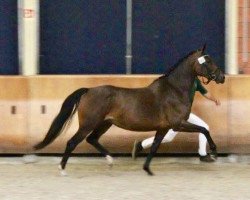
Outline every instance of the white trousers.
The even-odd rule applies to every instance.
[[[206,148],[207,139],[206,138],[204,135],[205,134],[200,133],[199,136],[199,147],[198,151],[199,155],[203,156],[207,155]],[[191,112],[187,121],[193,124],[201,126],[209,130],[209,126],[200,118],[194,114],[192,113]],[[164,143],[171,142],[178,133],[179,132],[176,132],[171,129],[167,132],[167,133],[163,139],[161,143]],[[142,147],[145,149],[151,147],[154,140],[154,137],[151,137],[142,141]]]

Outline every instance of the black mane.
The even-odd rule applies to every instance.
[[[191,55],[195,53],[196,51],[197,53],[196,49],[195,51],[192,51],[188,54],[182,58],[178,60],[178,62],[172,66],[167,70],[165,74],[158,78],[163,78],[168,77],[171,73],[173,71],[186,59]]]

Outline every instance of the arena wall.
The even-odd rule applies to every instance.
[[[133,75],[129,76],[121,75],[82,75],[80,76],[32,76],[28,77],[14,76],[0,76],[0,110],[1,114],[0,127],[0,153],[34,153],[32,146],[43,139],[54,117],[59,111],[62,101],[74,90],[81,87],[92,87],[107,84],[131,88],[147,86],[160,75]],[[211,134],[217,144],[219,153],[250,153],[250,135],[249,131],[250,125],[249,117],[250,109],[250,76],[244,75],[239,76],[227,76],[225,84],[216,85],[215,83],[211,83],[205,87],[221,101],[221,106],[217,107],[214,103],[207,100],[199,94],[196,95],[192,111],[203,119],[210,127]],[[113,153],[130,153],[133,143],[135,139],[142,139],[154,135],[154,132],[134,132],[123,130],[114,126],[99,140]],[[159,152],[170,153],[193,153],[197,152],[198,144],[198,133],[180,133],[172,143],[161,145]],[[39,152],[44,153],[59,153],[63,152],[67,141],[75,132],[77,128],[77,117],[75,116],[70,127],[48,147]],[[80,153],[97,153],[95,149],[84,141],[81,145],[78,146],[75,152]]]

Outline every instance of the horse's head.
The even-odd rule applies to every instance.
[[[205,44],[201,49],[196,52],[196,58],[194,66],[194,70],[196,74],[196,75],[200,76],[205,77],[207,78],[207,82],[204,84],[208,84],[210,81],[214,81],[217,83],[224,83],[225,81],[225,76],[223,72],[221,70],[215,63],[210,56],[204,53],[206,46]]]

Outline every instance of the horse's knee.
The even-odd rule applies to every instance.
[[[209,131],[205,128],[203,126],[200,130],[200,133],[204,135],[207,140],[209,136]]]
[[[201,129],[201,134],[202,132],[205,136],[209,135],[209,130],[207,128],[203,127]]]

